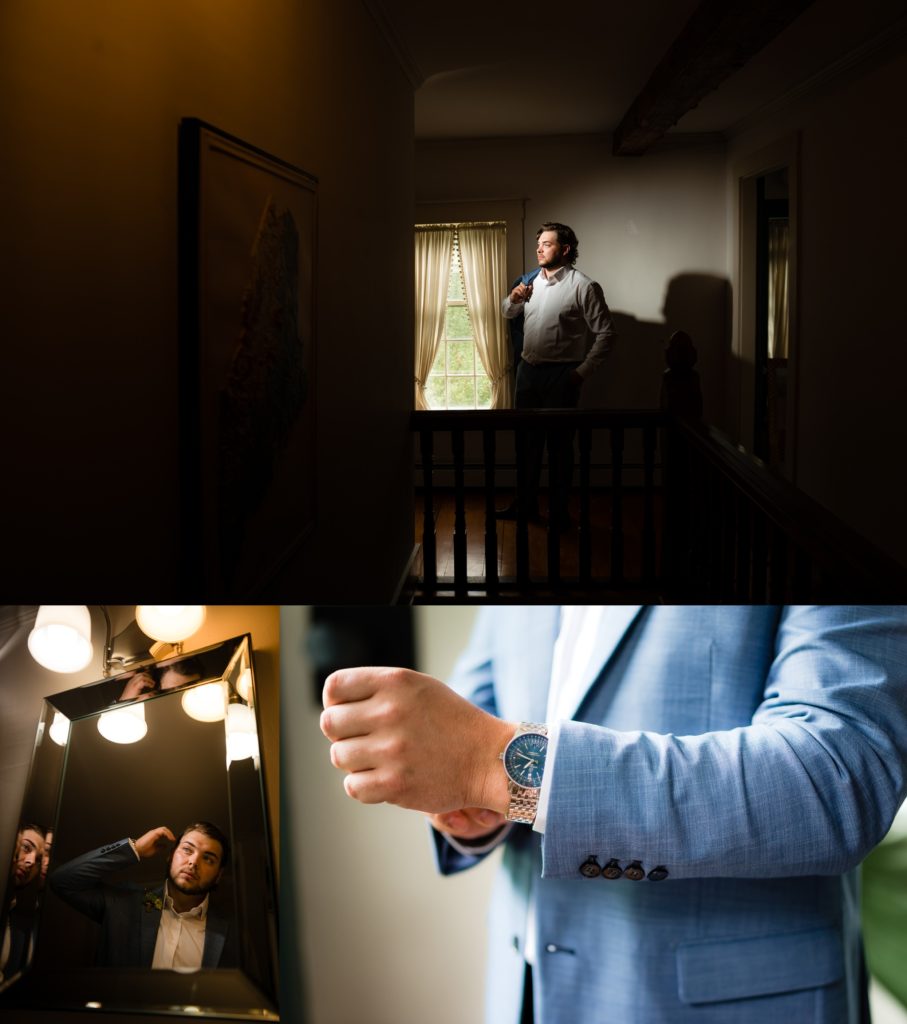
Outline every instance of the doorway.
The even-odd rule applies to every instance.
[[[788,469],[789,443],[787,428],[790,387],[789,367],[791,338],[789,292],[790,270],[790,236],[788,169],[784,167],[756,178],[756,247],[754,388],[753,452],[772,469],[785,475]]]

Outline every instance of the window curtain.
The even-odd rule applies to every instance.
[[[416,227],[415,239],[415,409],[426,410],[430,408],[425,396],[427,380],[437,354],[444,329],[451,254],[454,233],[451,228]]]
[[[788,305],[789,224],[787,220],[771,219],[769,223],[769,305],[768,328],[768,358],[787,359],[789,346],[788,325],[789,320]]]
[[[506,229],[504,225],[460,226],[458,234],[466,302],[474,332],[477,352],[491,384],[491,408],[508,408],[512,403],[512,388],[511,377],[512,357],[506,322],[500,312],[500,302],[507,289],[506,270]]]

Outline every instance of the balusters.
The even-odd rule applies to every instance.
[[[421,428],[420,433],[420,447],[423,475],[423,519],[422,542],[423,566],[423,586],[428,591],[433,591],[437,584],[437,554],[434,521],[433,486],[433,445],[434,435],[431,428]]]
[[[497,527],[495,511],[495,477],[496,435],[494,429],[486,428],[483,433],[484,486],[485,495],[485,573],[486,587],[489,594],[497,594],[499,579],[497,557]]]
[[[451,432],[451,441],[454,465],[455,516],[453,540],[454,562],[454,589],[457,596],[465,596],[467,589],[467,540],[465,510],[464,464],[464,430],[454,428]]]
[[[612,476],[611,485],[611,506],[612,510],[611,529],[611,568],[610,577],[613,584],[623,583],[624,565],[623,500],[623,467],[624,433],[622,426],[613,426],[611,431]]]

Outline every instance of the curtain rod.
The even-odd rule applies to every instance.
[[[466,221],[442,223],[414,224],[415,229],[430,230],[454,229],[461,227],[472,227],[499,226],[506,227],[506,221],[496,220],[494,221]]]
[[[530,197],[512,196],[510,197],[493,197],[441,199],[424,199],[416,200],[416,205],[466,205],[472,203],[511,202],[526,202]]]

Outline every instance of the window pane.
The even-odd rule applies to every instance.
[[[430,376],[427,383],[426,395],[429,405],[432,409],[444,409],[446,397],[445,390],[446,378],[439,375],[437,376]]]
[[[472,338],[473,334],[469,320],[468,313],[465,306],[447,306],[446,329],[446,336],[449,338]]]
[[[463,377],[461,378],[449,378],[449,405],[450,409],[461,408],[475,408],[475,379],[471,377]]]
[[[451,341],[447,342],[448,354],[448,360],[447,373],[452,374],[475,374],[475,344],[471,341]]]
[[[434,361],[429,374],[434,374],[438,373],[445,374],[446,356],[446,341],[442,338]]]
[[[487,376],[483,375],[476,377],[477,395],[477,408],[489,408],[491,400],[491,385]]]

